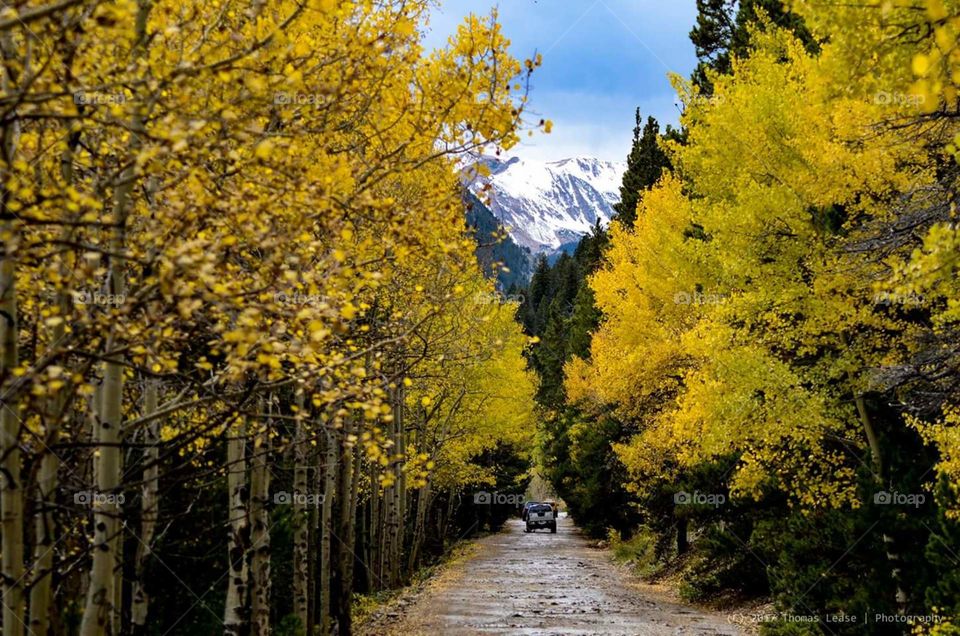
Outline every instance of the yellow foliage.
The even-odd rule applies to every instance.
[[[865,219],[890,219],[889,197],[934,182],[934,159],[923,150],[925,141],[879,124],[888,118],[918,112],[910,100],[879,99],[876,76],[851,73],[847,37],[880,38],[876,32],[843,31],[814,57],[790,33],[769,27],[753,33],[754,52],[747,58],[734,60],[733,75],[713,76],[714,98],[699,99],[695,88],[674,78],[685,107],[686,142],[669,147],[676,171],[643,195],[633,231],[613,225],[606,266],[589,281],[605,319],[593,337],[590,362],[575,359],[565,367],[568,398],[590,409],[614,406],[621,417],[636,423],[640,433],[628,443],[614,445],[638,491],[676,471],[732,454],[740,459],[731,483],[734,493],[760,498],[770,487],[784,490],[803,506],[857,505],[855,471],[860,460],[844,448],[869,453],[863,424],[851,399],[870,388],[871,368],[900,363],[909,356],[911,327],[877,309],[875,282],[890,274],[888,268],[845,248],[856,244]]]
[[[524,445],[530,440],[532,384],[521,354],[525,342],[508,308],[477,310],[466,291],[488,288],[475,262],[458,188],[457,162],[466,154],[507,148],[516,143],[525,113],[521,88],[540,60],[526,67],[512,57],[496,17],[468,16],[445,47],[426,52],[421,40],[430,0],[391,3],[276,0],[243,8],[199,0],[95,3],[82,12],[69,5],[11,32],[9,68],[21,67],[4,93],[17,95],[18,139],[11,142],[12,161],[1,166],[5,198],[18,217],[0,228],[6,251],[15,262],[22,339],[35,356],[2,380],[5,397],[42,413],[52,392],[89,395],[98,381],[98,367],[85,361],[116,354],[129,366],[128,380],[158,376],[185,408],[162,426],[162,439],[195,455],[222,432],[191,416],[198,400],[280,390],[295,384],[310,394],[312,435],[353,424],[368,429],[394,420],[384,377],[402,365],[417,399],[407,415],[429,417],[416,444],[430,455],[408,465],[413,483],[421,484],[434,462],[457,476],[473,456],[499,441]],[[362,441],[371,462],[382,463],[391,440],[375,434]],[[123,281],[113,288],[105,284],[109,262],[122,262]],[[127,419],[135,419],[142,405],[135,390],[123,397]],[[50,365],[78,372],[70,382],[44,371]],[[253,417],[246,434],[252,435],[270,419]],[[58,34],[70,14],[69,46]],[[246,405],[232,416],[234,423],[250,412]],[[467,432],[450,438],[441,427]]]

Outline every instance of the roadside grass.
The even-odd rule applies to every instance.
[[[657,539],[654,533],[645,528],[642,528],[629,539],[622,539],[620,533],[612,529],[608,531],[607,543],[613,555],[615,561],[621,564],[630,565],[644,580],[655,576],[664,568],[664,563],[657,559],[656,551]]]
[[[367,594],[355,594],[352,603],[352,615],[355,628],[360,630],[365,623],[378,615],[386,612],[393,606],[400,608],[404,601],[419,593],[428,583],[447,569],[472,557],[477,548],[476,541],[490,533],[482,532],[473,538],[461,540],[451,546],[445,554],[432,564],[422,567],[414,573],[409,583],[404,587]]]
[[[614,561],[631,569],[645,583],[662,588],[677,599],[691,605],[728,612],[728,616],[739,614],[745,615],[773,611],[769,596],[757,590],[746,591],[743,577],[748,574],[743,562],[717,549],[713,543],[696,533],[691,536],[690,549],[684,554],[678,555],[675,550],[663,550],[669,543],[664,537],[647,528],[642,527],[629,538],[624,538],[615,530],[608,530],[607,538],[597,546],[609,550]],[[791,636],[808,632],[792,630],[778,624],[772,624],[762,633],[772,636]],[[759,626],[748,621],[733,620],[747,633],[754,634],[759,633]]]

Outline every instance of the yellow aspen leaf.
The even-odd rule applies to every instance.
[[[258,143],[255,149],[255,155],[258,159],[265,160],[270,157],[274,149],[274,145],[272,141],[268,139],[265,139]]]

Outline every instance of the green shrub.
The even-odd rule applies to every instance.
[[[615,560],[620,563],[630,564],[643,576],[649,576],[655,573],[659,567],[656,552],[657,536],[647,528],[641,527],[633,536],[625,540],[621,538],[620,533],[612,528],[608,532],[608,540]]]
[[[306,628],[295,614],[289,614],[284,616],[274,630],[274,636],[306,636]]]

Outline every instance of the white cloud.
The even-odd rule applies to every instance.
[[[544,65],[534,73],[527,120],[535,124],[541,117],[555,122],[552,135],[535,134],[531,139],[524,135],[521,145],[510,154],[540,160],[557,160],[573,156],[594,156],[609,160],[624,160],[630,150],[635,110],[639,105],[643,116],[654,115],[664,129],[667,124],[677,125],[679,114],[673,90],[667,78],[668,69],[687,75],[697,62],[687,35],[695,21],[696,9],[694,0],[484,0],[444,0],[432,14],[432,23],[426,39],[427,46],[441,46],[463,15],[471,11],[485,14],[493,4],[499,4],[504,33],[512,40],[511,51],[521,58],[538,51],[544,54]]]
[[[539,93],[535,91],[531,97],[533,112],[554,122],[553,132],[549,135],[535,132],[532,138],[523,134],[520,146],[511,150],[510,154],[532,159],[551,161],[577,156],[590,156],[612,161],[624,161],[630,149],[635,118],[635,110],[638,105],[645,120],[650,114],[659,121],[663,130],[667,124],[677,125],[678,114],[673,93],[657,96],[600,95],[558,91]]]

